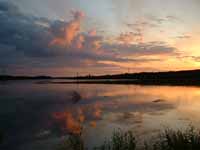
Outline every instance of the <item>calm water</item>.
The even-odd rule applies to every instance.
[[[85,141],[89,147],[102,143],[105,138],[109,138],[114,129],[131,130],[140,139],[144,140],[157,133],[165,127],[178,128],[184,128],[191,123],[198,128],[200,127],[200,87],[152,86],[124,85],[97,85],[93,84],[89,85],[85,84],[78,85],[74,84],[36,84],[35,81],[15,81],[15,82],[0,83],[0,129],[3,134],[4,142],[2,146],[3,150],[53,150],[63,139],[69,133],[78,133],[82,132]]]

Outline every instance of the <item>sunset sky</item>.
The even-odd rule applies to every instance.
[[[123,73],[128,71],[133,72],[196,69],[200,69],[200,0],[0,0],[0,73],[19,75],[42,75],[65,76],[75,76],[77,72],[81,75],[94,74],[110,74]]]

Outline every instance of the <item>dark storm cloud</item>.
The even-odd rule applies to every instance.
[[[48,46],[50,42],[56,35],[63,35],[63,33],[60,29],[68,24],[68,22],[58,21],[51,22],[42,18],[29,17],[24,15],[20,13],[18,9],[10,3],[2,2],[0,4],[0,22],[1,26],[0,31],[1,39],[0,37],[1,50],[1,54],[8,53],[5,49],[9,48],[14,53],[19,53],[20,55],[24,55],[28,57],[42,57],[57,56],[61,55],[66,54],[66,57],[70,56],[71,57],[76,57],[81,59],[81,57],[86,58],[101,59],[101,56],[98,56],[93,53],[88,52],[92,46],[92,42],[97,40],[101,40],[101,37],[93,36],[89,36],[85,35],[86,40],[84,49],[87,49],[87,52],[78,52],[73,50],[73,46],[69,48],[65,48],[57,46],[53,47]],[[107,56],[103,56],[102,59],[110,58]],[[41,25],[44,21],[47,25]]]
[[[0,36],[1,34],[0,40],[0,44],[3,45],[13,47],[14,50],[19,53],[29,56],[44,56],[50,55],[51,52],[48,50],[47,46],[48,42],[51,38],[51,36],[46,27],[36,24],[36,21],[40,21],[40,18],[30,17],[24,15],[20,13],[20,11],[13,5],[11,3],[1,2],[0,5],[0,25],[1,23],[0,32]]]
[[[15,15],[18,14],[19,10],[18,9],[15,5],[13,5],[10,3],[5,1],[1,1],[0,4],[1,2],[0,7],[0,11],[3,12],[7,12],[15,14]]]

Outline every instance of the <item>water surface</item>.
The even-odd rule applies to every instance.
[[[166,86],[147,86],[131,85],[87,84],[38,84],[34,81],[11,81],[9,82],[1,82],[0,87],[0,130],[3,134],[4,141],[1,147],[5,150],[55,150],[57,145],[69,134],[82,134],[86,143],[89,148],[102,143],[104,139],[110,137],[114,129],[131,130],[141,140],[147,139],[166,127],[177,128],[185,128],[188,124],[192,124],[199,129],[200,121],[200,87]]]

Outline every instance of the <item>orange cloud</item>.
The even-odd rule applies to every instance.
[[[102,107],[101,109],[102,106],[101,105],[97,103],[96,105],[95,103],[93,115],[95,118],[96,119],[100,119],[102,115]]]
[[[63,112],[56,112],[52,114],[53,122],[54,123],[60,128],[63,133],[81,134],[83,126],[85,122],[89,122],[89,125],[93,127],[96,127],[97,122],[96,121],[101,119],[102,113],[102,105],[98,104],[94,104],[96,105],[88,105],[71,109],[68,110]]]
[[[84,44],[85,38],[83,35],[79,35],[75,38],[74,43],[74,47],[78,49],[82,49]]]
[[[91,127],[96,128],[97,124],[96,121],[91,121],[90,124]]]
[[[87,48],[91,49],[96,50],[101,48],[102,37],[97,35],[97,33],[95,29],[93,29],[88,32],[87,40],[86,44]]]
[[[91,36],[96,36],[97,34],[96,30],[93,29],[91,30],[87,33]]]
[[[72,42],[77,35],[80,30],[81,21],[84,16],[84,13],[80,11],[72,11],[73,19],[74,20],[72,20],[66,24],[67,25],[63,28],[62,29],[64,33],[64,36],[62,37],[55,37],[50,43],[50,45],[57,45],[66,46],[70,46]],[[80,45],[79,46],[80,48]]]
[[[84,16],[84,13],[80,11],[72,11],[73,16],[73,20],[72,20],[65,25],[65,26],[60,29],[60,31],[64,33],[63,36],[58,36],[53,39],[50,43],[49,45],[51,46],[53,45],[57,45],[65,47],[71,47],[76,49],[95,50],[99,49],[101,46],[101,40],[102,40],[101,36],[98,36],[96,30],[94,29],[91,30],[86,34],[79,33],[81,25],[81,21]]]
[[[82,118],[82,115],[80,115],[81,117],[76,120],[73,116],[71,112],[58,112],[53,114],[53,118],[54,118],[56,122],[60,124],[62,130],[65,131],[72,132],[70,133],[76,134],[80,134],[82,129],[81,124],[81,120],[84,120],[84,118]]]
[[[100,48],[101,46],[100,41],[96,40],[97,41],[93,41],[92,46],[92,48],[96,50]]]

